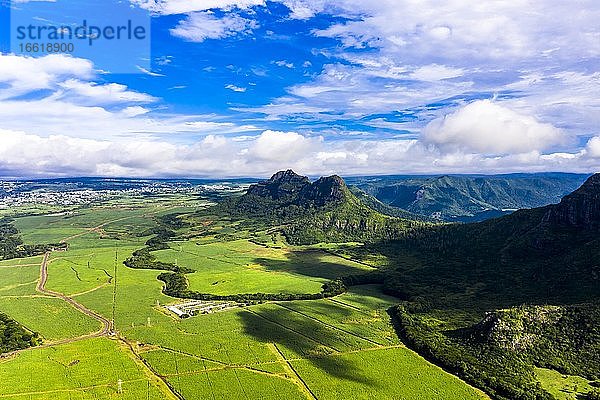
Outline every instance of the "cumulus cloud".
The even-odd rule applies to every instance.
[[[247,154],[252,158],[265,161],[288,162],[294,161],[294,159],[302,158],[314,151],[318,147],[323,138],[308,138],[295,132],[284,132],[267,130],[259,136],[248,150]]]
[[[525,153],[550,149],[557,145],[565,144],[568,139],[566,135],[558,129],[549,124],[541,123],[531,116],[523,115],[489,100],[480,100],[469,104],[450,114],[429,123],[422,133],[423,143],[432,144],[444,150],[464,150],[468,152],[491,154]]]
[[[89,60],[63,55],[58,55],[54,54],[39,58],[18,56],[10,54],[4,55],[0,54],[0,84],[4,84],[9,87],[0,89],[0,99],[4,99],[20,95],[31,91],[43,89],[51,89],[57,82],[74,77],[83,79],[90,78],[94,75],[93,65]]]
[[[516,172],[525,169],[532,171],[558,170],[584,172],[598,168],[598,162],[582,153],[544,153],[533,151],[514,155],[492,156],[458,151],[444,152],[414,139],[364,140],[348,140],[326,141],[322,137],[304,135],[297,132],[265,131],[256,136],[209,135],[186,144],[177,144],[161,139],[136,139],[108,140],[75,138],[62,135],[42,136],[0,129],[0,175],[20,177],[76,176],[212,177],[268,176],[277,170],[292,168],[302,173],[311,175],[332,174],[353,174],[444,173]]]
[[[591,138],[588,142],[586,146],[586,151],[588,156],[594,158],[600,158],[600,136],[596,136],[596,137]]]

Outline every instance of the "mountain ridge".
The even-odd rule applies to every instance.
[[[552,173],[554,174],[521,174],[482,176],[460,175],[425,176],[409,176],[349,179],[347,183],[358,187],[385,204],[405,210],[411,213],[453,222],[476,222],[510,213],[517,209],[533,208],[559,202],[563,196],[577,189],[589,175]]]
[[[224,203],[225,212],[240,218],[258,218],[275,225],[280,225],[282,232],[291,244],[311,244],[321,242],[345,242],[364,241],[371,242],[398,237],[410,229],[423,223],[386,215],[374,210],[353,194],[341,177],[337,175],[322,177],[312,182],[307,177],[301,176],[290,170],[276,172],[270,179],[262,181],[250,186],[245,194],[229,202]]]

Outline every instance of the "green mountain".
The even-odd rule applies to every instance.
[[[577,190],[563,198],[560,203],[529,210],[521,210],[504,217],[473,224],[455,224],[417,229],[399,240],[357,249],[357,255],[381,254],[388,264],[380,268],[384,275],[384,289],[405,301],[390,312],[394,318],[398,332],[405,342],[424,356],[486,391],[496,399],[554,399],[536,378],[535,367],[549,368],[566,375],[577,375],[594,383],[600,376],[600,173],[591,177]]]
[[[554,173],[552,174],[523,174],[488,176],[456,176],[422,177],[397,177],[353,178],[348,180],[349,184],[356,186],[385,204],[402,209],[411,213],[448,221],[467,222],[475,222],[507,214],[517,209],[538,207],[548,204],[557,203],[565,195],[573,191],[583,183],[588,175]]]
[[[599,211],[600,175],[594,175],[586,181],[582,187],[564,198],[559,204],[528,210],[520,210],[508,216],[473,224],[457,224],[427,227],[416,231],[401,240],[379,245],[362,251],[381,252],[389,259],[391,281],[390,288],[395,288],[397,293],[408,299],[428,292],[432,300],[446,304],[452,296],[451,303],[506,305],[529,301],[561,302],[581,302],[600,297],[600,258]]]
[[[279,225],[288,242],[295,244],[305,244],[321,242],[340,242],[355,241],[368,242],[399,237],[410,229],[420,226],[421,222],[388,216],[374,210],[354,195],[339,176],[322,177],[312,183],[307,177],[298,175],[290,170],[275,173],[270,179],[251,186],[244,195],[224,203],[220,206],[231,216],[265,221],[271,225]]]

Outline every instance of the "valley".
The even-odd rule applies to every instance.
[[[0,311],[22,326],[23,333],[35,333],[30,342],[21,344],[0,357],[0,398],[15,399],[279,399],[467,399],[508,398],[530,384],[541,389],[522,393],[523,397],[557,393],[555,373],[566,366],[548,361],[543,351],[536,362],[507,359],[519,374],[517,383],[488,365],[473,362],[480,354],[499,355],[492,342],[479,348],[447,332],[461,332],[495,308],[520,305],[523,300],[486,288],[477,276],[455,278],[469,287],[454,287],[453,279],[435,281],[418,254],[400,249],[423,232],[467,227],[441,227],[431,222],[399,219],[374,212],[350,194],[342,181],[333,180],[335,186],[314,186],[309,190],[310,204],[297,200],[299,191],[274,179],[268,196],[215,192],[117,196],[63,212],[20,215],[17,211],[9,223],[26,245],[41,245],[40,255],[0,260]],[[182,318],[165,307],[184,303],[190,299],[230,302],[233,308]],[[568,371],[580,384],[573,393],[583,395],[594,390],[594,365],[574,362]],[[593,287],[569,304],[598,300],[597,290]],[[594,328],[580,336],[593,353],[597,343]],[[572,357],[570,347],[555,357]],[[461,364],[454,365],[454,354],[460,354]],[[485,298],[479,305],[469,296]],[[400,241],[381,240],[395,235]],[[64,246],[42,247],[50,242]],[[496,376],[492,382],[481,377]],[[514,392],[501,391],[510,386]]]

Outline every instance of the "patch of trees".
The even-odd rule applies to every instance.
[[[156,257],[150,253],[151,249],[149,246],[144,248],[140,249],[133,252],[131,257],[125,260],[124,263],[127,267],[135,269],[141,269],[164,270],[182,274],[195,272],[193,270],[185,267],[181,267],[171,263],[167,263],[156,260]]]
[[[38,334],[29,332],[16,322],[6,315],[0,312],[0,353],[4,353],[27,348],[40,344],[41,339]]]
[[[7,217],[5,217],[0,219],[0,259],[4,260],[18,258],[29,257],[43,254],[48,251],[55,249],[65,249],[68,245],[65,243],[47,244],[25,244],[19,234],[18,230],[13,224],[13,220]]]
[[[586,399],[589,400],[600,400],[600,389],[596,388],[595,388],[587,394]]]
[[[323,284],[321,293],[299,293],[295,294],[285,293],[257,293],[226,295],[218,295],[205,293],[189,290],[187,280],[183,272],[165,272],[160,274],[157,278],[165,283],[163,293],[172,297],[193,299],[198,300],[213,300],[243,302],[282,301],[307,300],[314,300],[338,296],[346,292],[350,286],[378,283],[381,283],[383,276],[377,273],[369,274],[353,275],[340,278],[329,281]]]
[[[324,284],[320,293],[295,294],[283,293],[257,293],[226,295],[218,295],[198,292],[188,289],[188,282],[183,273],[163,272],[157,278],[165,283],[163,293],[172,297],[200,300],[214,300],[244,302],[281,301],[306,300],[315,300],[329,297],[333,297],[344,293],[347,289],[341,279],[333,280]]]

